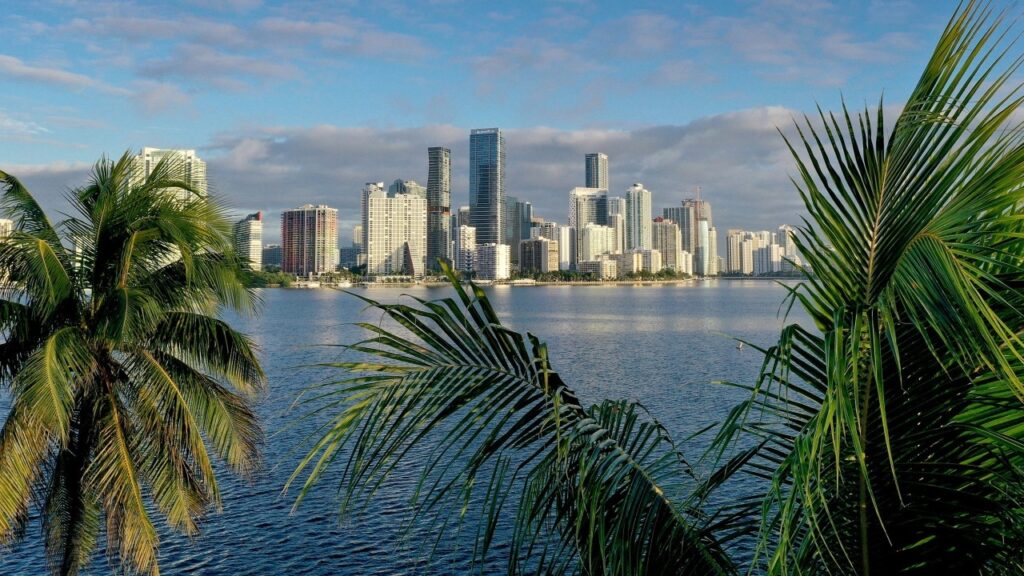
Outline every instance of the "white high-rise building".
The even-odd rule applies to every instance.
[[[551,240],[558,241],[559,225],[555,222],[542,222],[537,225],[532,227],[530,233],[530,239],[545,238]]]
[[[508,279],[510,275],[510,246],[503,244],[486,243],[488,244],[477,245],[475,269],[477,274],[477,278],[485,280],[501,280]]]
[[[652,248],[652,199],[651,192],[645,189],[642,183],[635,183],[626,192],[627,216],[626,228],[627,248],[633,250],[637,249],[648,250]]]
[[[13,232],[14,228],[14,222],[9,219],[0,219],[0,239],[6,238]]]
[[[427,200],[425,195],[398,193],[390,197],[380,186],[373,185],[364,190],[365,211],[363,218],[366,228],[367,275],[401,274],[418,277],[424,275],[426,270],[427,214]]]
[[[577,187],[570,190],[569,215],[569,225],[576,230],[576,239],[575,243],[577,250],[573,259],[573,266],[580,258],[579,247],[582,243],[582,233],[585,226],[591,223],[605,226],[607,219],[607,189],[597,188]]]
[[[726,260],[725,272],[730,273],[740,273],[742,269],[741,260],[741,244],[745,237],[744,231],[736,229],[727,229]]]
[[[607,226],[613,231],[613,239],[610,253],[620,253],[626,251],[626,236],[625,231],[626,219],[624,214],[608,214]]]
[[[520,241],[519,270],[524,273],[537,272],[553,272],[559,270],[559,249],[557,240],[552,240],[542,237]]]
[[[164,149],[145,147],[133,160],[133,173],[132,178],[135,183],[145,180],[162,160],[166,160],[172,163],[181,163],[181,173],[173,172],[174,176],[183,176],[186,182],[199,194],[204,195],[208,192],[206,163],[197,156],[194,149]],[[185,199],[190,195],[182,190],[178,192],[180,198]]]
[[[707,268],[705,274],[708,276],[715,276],[719,274],[719,262],[720,258],[718,253],[717,242],[717,232],[716,228],[710,225],[710,221],[708,221],[709,225],[708,232],[708,242],[707,246],[708,260]]]
[[[234,249],[239,256],[247,259],[247,263],[251,270],[262,270],[262,235],[263,225],[262,212],[256,212],[235,223],[233,230]]]
[[[453,250],[455,265],[456,269],[465,272],[470,272],[474,270],[476,250],[477,250],[476,237],[476,228],[465,225],[460,225],[456,231]]]
[[[687,275],[693,275],[693,258],[691,253],[687,251],[683,250],[681,253],[680,267],[679,272],[683,273]]]
[[[589,261],[596,260],[599,255],[612,253],[614,242],[614,230],[607,226],[603,226],[589,222],[583,229],[581,237],[581,243],[579,247],[579,257],[581,261]]]
[[[620,215],[625,219],[627,216],[627,203],[626,198],[620,197],[607,197],[607,214],[610,216],[614,214]]]
[[[576,243],[577,239],[575,229],[571,226],[566,225],[558,227],[559,257],[559,270],[563,271],[567,271],[571,270],[577,253],[577,248]]]
[[[661,252],[664,266],[678,273],[685,273],[686,266],[683,261],[682,238],[678,225],[670,220],[659,217],[652,222],[652,241],[654,249]]]

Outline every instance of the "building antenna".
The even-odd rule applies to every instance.
[[[702,190],[700,185],[698,184],[696,187],[696,197],[699,203],[700,200],[701,202],[701,192]]]

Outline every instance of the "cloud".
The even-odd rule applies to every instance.
[[[159,79],[174,78],[201,81],[224,89],[237,90],[247,86],[242,78],[274,79],[278,80],[299,76],[299,69],[290,63],[282,63],[271,60],[223,52],[211,47],[197,44],[185,44],[177,47],[169,58],[148,62],[141,67],[141,72],[146,76]]]
[[[799,198],[788,179],[793,163],[775,128],[789,128],[794,111],[780,107],[762,107],[705,118],[683,125],[645,127],[632,130],[566,130],[538,127],[506,131],[507,155],[507,193],[534,203],[535,213],[550,220],[565,222],[568,190],[583,183],[585,153],[599,151],[610,154],[612,194],[623,194],[630,183],[641,182],[653,193],[655,214],[691,195],[698,184],[714,208],[715,225],[722,230],[733,227],[762,229],[796,221],[801,210]],[[270,127],[220,135],[206,149],[209,177],[220,193],[239,211],[265,210],[274,224],[281,210],[306,203],[323,203],[339,208],[343,230],[358,221],[359,192],[365,182],[410,178],[425,183],[427,174],[426,148],[441,145],[453,149],[453,205],[468,205],[468,129],[447,124],[397,129],[377,129],[325,125],[308,127]],[[276,225],[270,224],[265,235],[276,239]]]
[[[191,100],[190,96],[175,84],[146,80],[139,80],[134,83],[135,90],[133,96],[137,104],[143,112],[150,114],[187,107]]]
[[[77,18],[69,22],[62,30],[90,39],[98,37],[117,38],[136,44],[149,44],[158,40],[190,40],[220,46],[241,46],[253,43],[245,31],[234,25],[191,16],[185,16],[178,18],[166,18],[123,16],[109,16],[91,19]]]
[[[49,133],[48,129],[32,121],[18,119],[10,116],[2,110],[0,110],[0,135],[35,135]]]
[[[56,68],[30,65],[15,57],[7,55],[0,54],[0,75],[16,79],[70,88],[83,89],[94,89],[105,93],[119,95],[127,95],[129,91],[112,86],[91,77]]]

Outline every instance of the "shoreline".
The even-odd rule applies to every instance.
[[[613,280],[591,281],[538,281],[526,280],[504,281],[484,281],[476,284],[482,287],[578,287],[615,287],[619,286],[648,287],[695,285],[705,283],[713,283],[720,280],[729,281],[745,280],[766,281],[799,281],[800,277],[746,277],[725,276],[721,277],[654,280]],[[285,287],[278,285],[267,286],[264,288],[310,289],[330,289],[341,290],[357,288],[407,288],[419,286],[429,288],[451,286],[448,281],[420,281],[416,282],[353,282],[345,285],[337,284],[326,284],[304,285],[300,283]]]

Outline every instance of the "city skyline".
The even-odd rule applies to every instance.
[[[314,22],[296,5],[250,0],[223,5],[135,6],[130,2],[22,5],[9,14],[12,42],[0,51],[0,68],[13,88],[0,96],[0,159],[58,213],[65,187],[79,183],[96,156],[149,146],[195,149],[209,164],[211,188],[241,214],[261,211],[274,222],[282,210],[306,203],[338,206],[341,230],[351,230],[358,213],[358,192],[364,182],[398,177],[427,182],[422,150],[435,145],[452,151],[452,205],[467,203],[468,129],[501,125],[508,143],[508,194],[531,201],[538,213],[552,213],[552,193],[579,182],[579,156],[596,150],[610,155],[613,194],[631,182],[641,182],[672,205],[702,185],[724,223],[754,229],[792,220],[800,202],[787,179],[791,163],[775,130],[820,102],[825,109],[837,109],[841,90],[852,105],[875,101],[877,92],[905,93],[927,53],[927,41],[941,27],[944,12],[925,2],[874,2],[855,5],[761,1],[669,6],[530,4],[504,8],[443,2],[424,12],[396,2],[332,6]],[[744,210],[760,197],[771,201],[762,210]],[[397,93],[384,87],[407,86]]]

